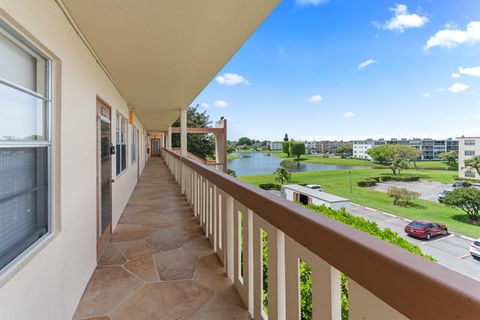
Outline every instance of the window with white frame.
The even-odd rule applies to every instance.
[[[127,162],[127,148],[128,126],[128,122],[126,118],[121,113],[117,112],[116,117],[116,174],[118,175],[122,173],[122,172],[126,170]]]
[[[52,152],[51,127],[51,104],[50,99],[51,77],[51,61],[25,39],[0,21],[0,164],[0,270],[7,266],[41,238],[50,232],[51,191],[51,156]]]
[[[473,150],[465,150],[464,153],[465,156],[475,156],[475,151]]]
[[[465,173],[465,177],[468,178],[474,178],[476,177],[475,172],[471,171],[466,171]]]
[[[467,145],[475,145],[475,140],[471,139],[467,140],[466,139],[464,144]]]
[[[131,162],[132,164],[136,162],[137,158],[136,153],[137,155],[137,146],[138,134],[138,130],[134,125],[133,128],[132,133],[133,137],[131,145]]]

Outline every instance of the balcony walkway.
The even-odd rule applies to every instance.
[[[155,319],[249,319],[248,313],[229,279],[225,277],[222,265],[205,237],[191,210],[161,158],[151,158],[146,167],[100,260],[90,280],[74,315],[74,319],[116,320]]]

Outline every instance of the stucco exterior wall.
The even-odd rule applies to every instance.
[[[115,117],[117,110],[128,118],[129,110],[125,101],[83,43],[53,0],[0,0],[0,18],[19,31],[54,59],[54,86],[55,150],[54,165],[55,183],[55,215],[56,231],[21,262],[0,275],[0,319],[28,320],[33,319],[70,319],[96,265],[96,160],[96,96],[100,97],[112,107],[112,143],[115,143]],[[113,193],[112,199],[113,207],[112,217],[114,229],[137,180],[137,165],[131,165],[130,139],[127,154],[127,170],[119,177],[115,177],[115,155],[112,159]],[[142,171],[146,160],[145,143],[140,143],[140,168]],[[144,139],[145,129],[135,116],[134,123],[141,133],[140,138]],[[129,125],[129,136],[133,129]]]

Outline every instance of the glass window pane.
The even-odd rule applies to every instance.
[[[0,77],[8,81],[45,96],[46,70],[46,61],[32,50],[19,42],[11,39],[0,32],[0,55],[3,59],[0,59]]]
[[[48,150],[46,146],[39,148],[0,148],[0,189],[0,269],[6,265],[37,240],[48,232]]]
[[[45,125],[46,121],[45,102],[41,99],[4,85],[0,83],[0,140],[42,141],[46,140],[45,132],[46,127]]]

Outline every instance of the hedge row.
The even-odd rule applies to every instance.
[[[381,176],[381,181],[402,181],[406,182],[417,181],[421,180],[419,176],[393,176],[389,175],[387,176]]]
[[[406,182],[419,181],[421,177],[417,176],[398,176],[384,175],[386,176],[374,177],[370,177],[364,180],[358,181],[357,184],[360,187],[371,187],[376,186],[377,182],[394,181],[402,181]]]
[[[463,181],[475,183],[479,183],[480,181],[479,179],[469,178],[465,178],[457,176],[454,176],[454,180],[459,181]]]
[[[259,188],[266,190],[275,190],[280,191],[281,189],[281,185],[273,183],[265,183],[263,184],[259,184]]]

